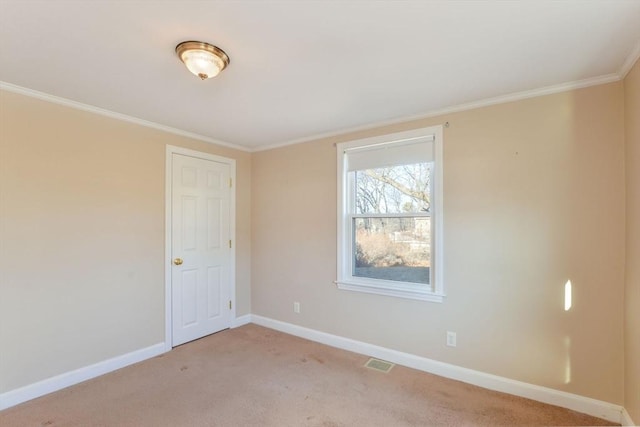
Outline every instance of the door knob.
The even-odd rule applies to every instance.
[[[184,261],[180,258],[175,258],[173,261],[174,264],[177,265],[181,265],[183,262]]]

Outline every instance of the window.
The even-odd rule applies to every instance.
[[[340,289],[439,302],[443,300],[442,258],[442,126],[436,126],[338,144],[338,271],[337,284]]]

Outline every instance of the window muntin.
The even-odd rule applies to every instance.
[[[430,219],[430,179],[432,164],[426,162],[391,166],[382,168],[359,170],[348,172],[354,175],[355,206],[350,206],[348,214],[352,222],[351,229],[353,235],[354,259],[352,267],[352,276],[412,283],[430,284],[430,238],[431,234]],[[394,216],[379,216],[393,214]]]
[[[441,198],[441,160],[441,127],[433,127],[338,145],[339,201],[338,216],[338,288],[442,302],[442,273],[437,252],[441,245]]]

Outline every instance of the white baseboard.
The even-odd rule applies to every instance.
[[[257,315],[251,315],[252,322],[256,324],[334,347],[386,360],[394,363],[448,378],[479,386],[488,389],[506,393],[562,407],[617,423],[623,422],[623,407],[606,402],[578,395],[473,370],[398,351],[330,334]],[[627,420],[631,420],[627,413]]]
[[[0,410],[8,408],[44,395],[79,383],[153,357],[165,353],[165,343],[160,343],[141,349],[62,374],[16,389],[0,394]]]
[[[624,426],[637,426],[637,424],[632,420],[630,415],[627,410],[624,407],[622,411],[621,421],[621,425]]]
[[[272,319],[257,315],[248,314],[232,320],[230,327],[234,328],[252,323],[334,347],[382,359],[401,365],[486,388],[566,408],[628,426],[635,425],[627,411],[621,406],[598,400],[477,371],[386,348]],[[160,343],[138,350],[16,389],[0,394],[0,411],[27,401],[156,356],[166,352],[165,343]]]
[[[232,329],[235,328],[251,323],[252,319],[252,315],[251,314],[247,314],[236,318],[231,320],[231,326],[230,326]]]
[[[164,343],[159,343],[152,346],[119,356],[88,366],[71,371],[16,389],[0,394],[0,410],[8,408],[33,399],[116,370],[124,367],[156,356],[171,350],[171,346]],[[252,315],[248,314],[231,320],[231,328],[239,327],[251,323]]]

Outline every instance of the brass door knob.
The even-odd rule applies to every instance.
[[[183,264],[183,260],[180,258],[175,258],[173,261],[173,262],[175,265],[179,265]]]

